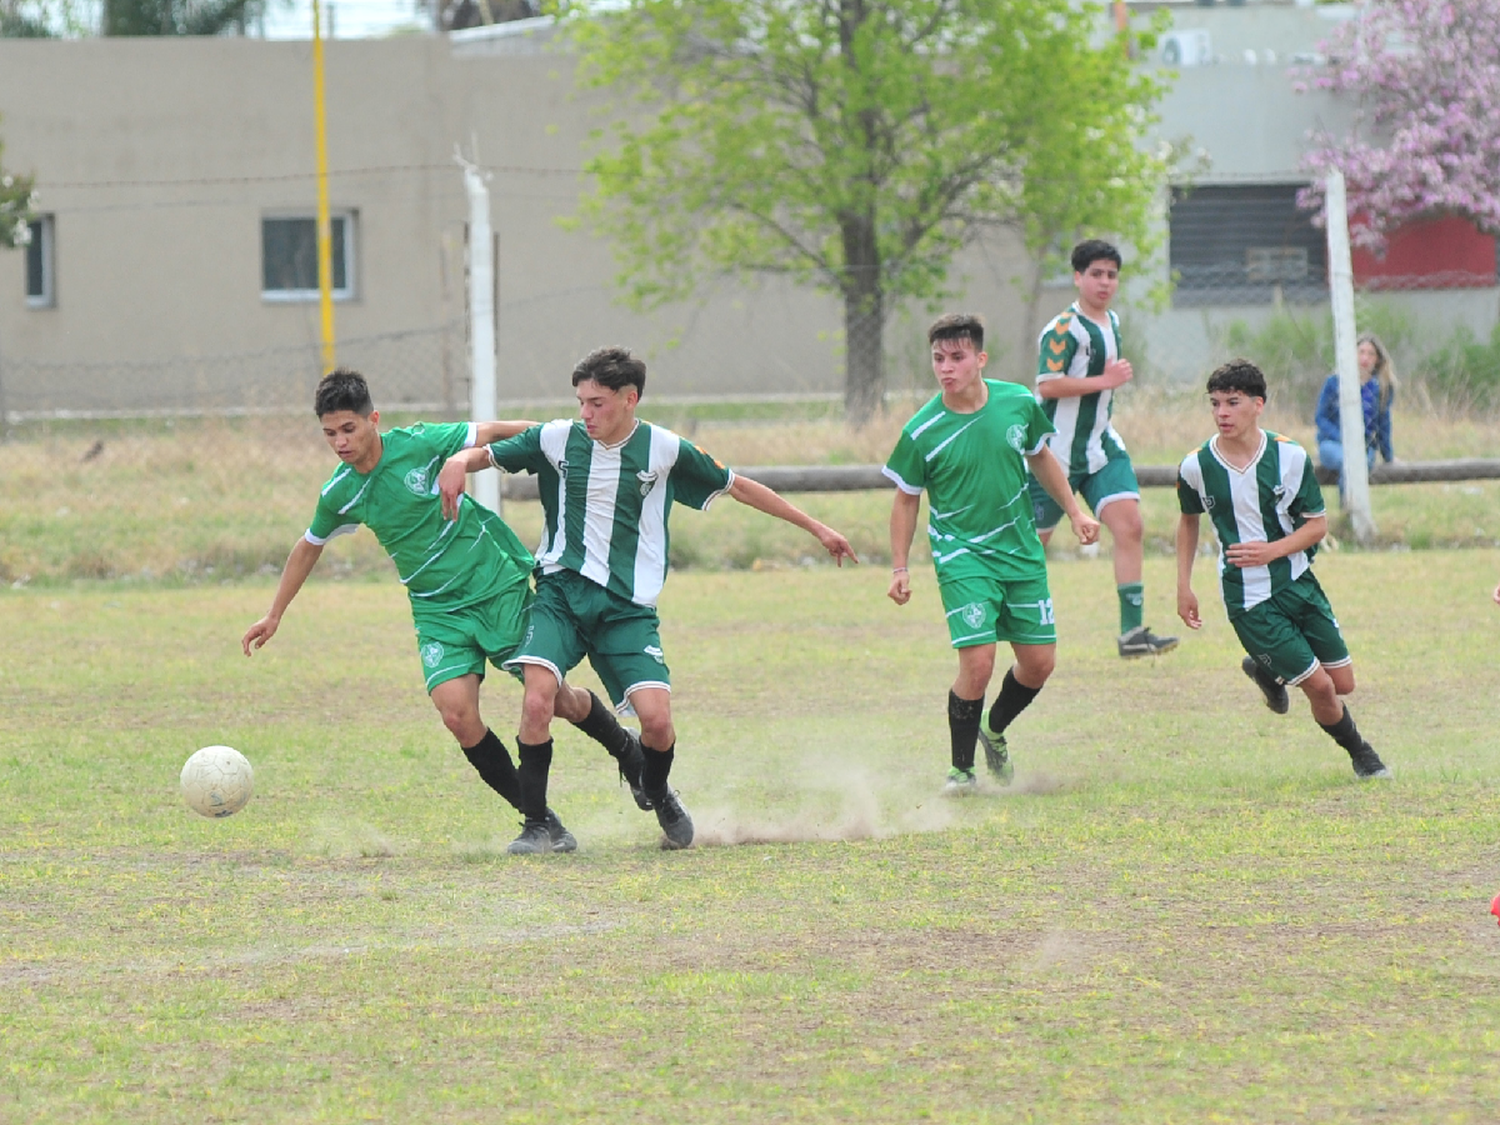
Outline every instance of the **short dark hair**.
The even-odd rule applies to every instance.
[[[933,322],[928,331],[928,345],[941,341],[969,339],[977,352],[983,351],[984,325],[982,318],[978,314],[960,313],[946,315]]]
[[[1218,367],[1209,377],[1206,388],[1208,393],[1240,392],[1263,400],[1267,399],[1267,386],[1264,374],[1255,364],[1245,358],[1235,358]]]
[[[351,369],[340,367],[324,376],[319,383],[315,395],[315,414],[320,418],[332,413],[348,410],[367,418],[373,411],[373,401],[366,381],[360,373]]]
[[[636,389],[638,396],[643,395],[646,378],[646,364],[627,349],[619,346],[610,346],[597,349],[587,355],[576,365],[572,375],[572,385],[576,387],[581,382],[591,380],[606,388],[618,392],[631,385]]]
[[[1119,268],[1123,267],[1122,257],[1118,249],[1109,242],[1097,239],[1090,239],[1079,243],[1073,250],[1071,256],[1071,265],[1075,273],[1084,273],[1092,263],[1101,260],[1110,260]]]

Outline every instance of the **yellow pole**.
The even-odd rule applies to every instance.
[[[323,373],[327,374],[336,367],[334,314],[332,296],[332,246],[328,183],[323,40],[321,33],[321,16],[319,0],[312,0],[315,120],[317,171],[317,249],[321,323]]]

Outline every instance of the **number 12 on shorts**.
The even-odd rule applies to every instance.
[[[1052,600],[1049,598],[1038,603],[1039,617],[1039,623],[1043,625],[1055,625],[1055,620]]]

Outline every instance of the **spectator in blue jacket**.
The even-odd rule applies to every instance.
[[[1377,452],[1387,463],[1394,460],[1391,431],[1391,407],[1397,380],[1387,349],[1374,334],[1364,334],[1358,338],[1357,349],[1367,465],[1373,468]],[[1320,465],[1339,472],[1341,495],[1344,460],[1340,422],[1338,379],[1336,374],[1329,376],[1322,387],[1316,412],[1316,432]]]

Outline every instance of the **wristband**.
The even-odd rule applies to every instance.
[[[894,567],[892,571],[893,574],[905,573],[909,573],[909,568],[905,566]]]

